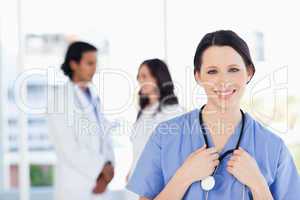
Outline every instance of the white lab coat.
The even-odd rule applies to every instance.
[[[184,113],[184,109],[178,105],[173,105],[163,106],[159,112],[157,111],[160,103],[156,103],[144,109],[138,120],[137,120],[133,126],[133,129],[131,134],[130,139],[132,143],[133,151],[133,162],[129,176],[129,180],[135,168],[141,154],[146,144],[152,133],[158,124],[162,122],[170,119],[180,115]],[[139,198],[137,195],[127,190],[127,200],[138,200]]]
[[[55,173],[55,189],[54,200],[79,200],[102,199],[103,195],[92,195],[92,190],[95,185],[98,176],[102,170],[105,163],[110,160],[114,165],[114,155],[109,134],[112,128],[111,123],[106,120],[101,111],[99,98],[91,86],[89,85],[92,97],[97,99],[97,109],[100,119],[98,122],[92,106],[85,95],[78,86],[71,82],[67,82],[69,83],[49,89],[48,96],[48,115],[49,133],[54,145],[57,157]]]

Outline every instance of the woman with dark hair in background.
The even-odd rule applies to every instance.
[[[207,103],[201,107],[181,116],[159,124],[147,143],[128,184],[127,188],[140,196],[140,200],[177,200],[184,199],[189,200],[204,199],[241,200],[245,199],[264,200],[298,200],[300,196],[300,179],[293,159],[283,140],[267,129],[248,114],[243,112],[240,107],[240,102],[248,82],[253,78],[255,70],[246,42],[234,32],[222,30],[206,34],[199,44],[194,57],[194,75],[197,83],[203,87],[207,95]]]
[[[139,97],[139,110],[136,121],[134,125],[133,131],[131,136],[131,140],[133,148],[133,161],[132,165],[131,170],[128,176],[130,177],[132,173],[148,139],[153,131],[160,122],[164,121],[179,115],[183,113],[183,109],[178,105],[178,100],[174,92],[174,84],[173,82],[167,66],[162,60],[156,59],[149,59],[151,60],[146,60],[140,65],[137,77],[140,86]],[[134,196],[136,196],[135,199],[139,199],[137,195],[133,195],[130,199],[134,199]]]
[[[83,42],[74,42],[68,47],[64,62],[61,68],[70,81],[65,84],[54,88],[53,93],[49,92],[49,110],[53,110],[48,115],[49,133],[53,141],[57,157],[57,162],[55,172],[55,185],[54,200],[90,200],[95,198],[102,199],[107,186],[112,179],[114,174],[114,155],[109,133],[110,125],[101,111],[100,100],[96,92],[91,83],[93,77],[96,71],[97,59],[97,48],[90,44]]]

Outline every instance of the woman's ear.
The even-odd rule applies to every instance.
[[[199,70],[196,70],[194,74],[195,79],[198,84],[201,85],[201,74]]]
[[[248,74],[247,81],[247,85],[249,83],[252,78],[254,74],[254,69],[252,65],[251,65],[247,67],[247,76]]]

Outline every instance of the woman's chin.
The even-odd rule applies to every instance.
[[[234,98],[230,99],[222,99],[216,98],[218,99],[214,99],[214,103],[216,107],[221,109],[224,110],[232,108],[236,106],[239,106],[238,101],[235,99]]]

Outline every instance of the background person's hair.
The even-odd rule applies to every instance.
[[[202,62],[202,57],[205,50],[212,46],[228,46],[232,47],[235,51],[237,51],[242,58],[247,68],[251,68],[253,72],[253,76],[255,72],[255,68],[250,54],[249,48],[246,42],[234,32],[230,30],[220,30],[218,31],[212,32],[205,35],[200,42],[196,50],[196,52],[194,58],[194,74],[198,71],[200,71]]]
[[[148,59],[150,60],[145,60],[140,66],[144,65],[149,69],[150,73],[154,78],[156,80],[157,88],[159,95],[159,106],[157,112],[161,111],[161,107],[168,105],[173,105],[178,104],[178,99],[174,93],[174,86],[168,67],[166,63],[159,59]],[[150,101],[149,102],[149,97],[145,95],[142,95],[140,91],[139,94],[139,103],[140,109],[137,116],[137,120],[139,118],[142,112],[145,108],[145,107],[149,105]]]
[[[71,61],[75,61],[75,62],[79,63],[81,59],[83,54],[87,52],[91,52],[97,51],[97,48],[94,46],[88,43],[80,41],[76,41],[78,42],[71,43],[68,48],[65,57],[65,59],[62,65],[61,64],[61,68],[65,75],[69,77],[72,81],[73,73],[70,64]]]

